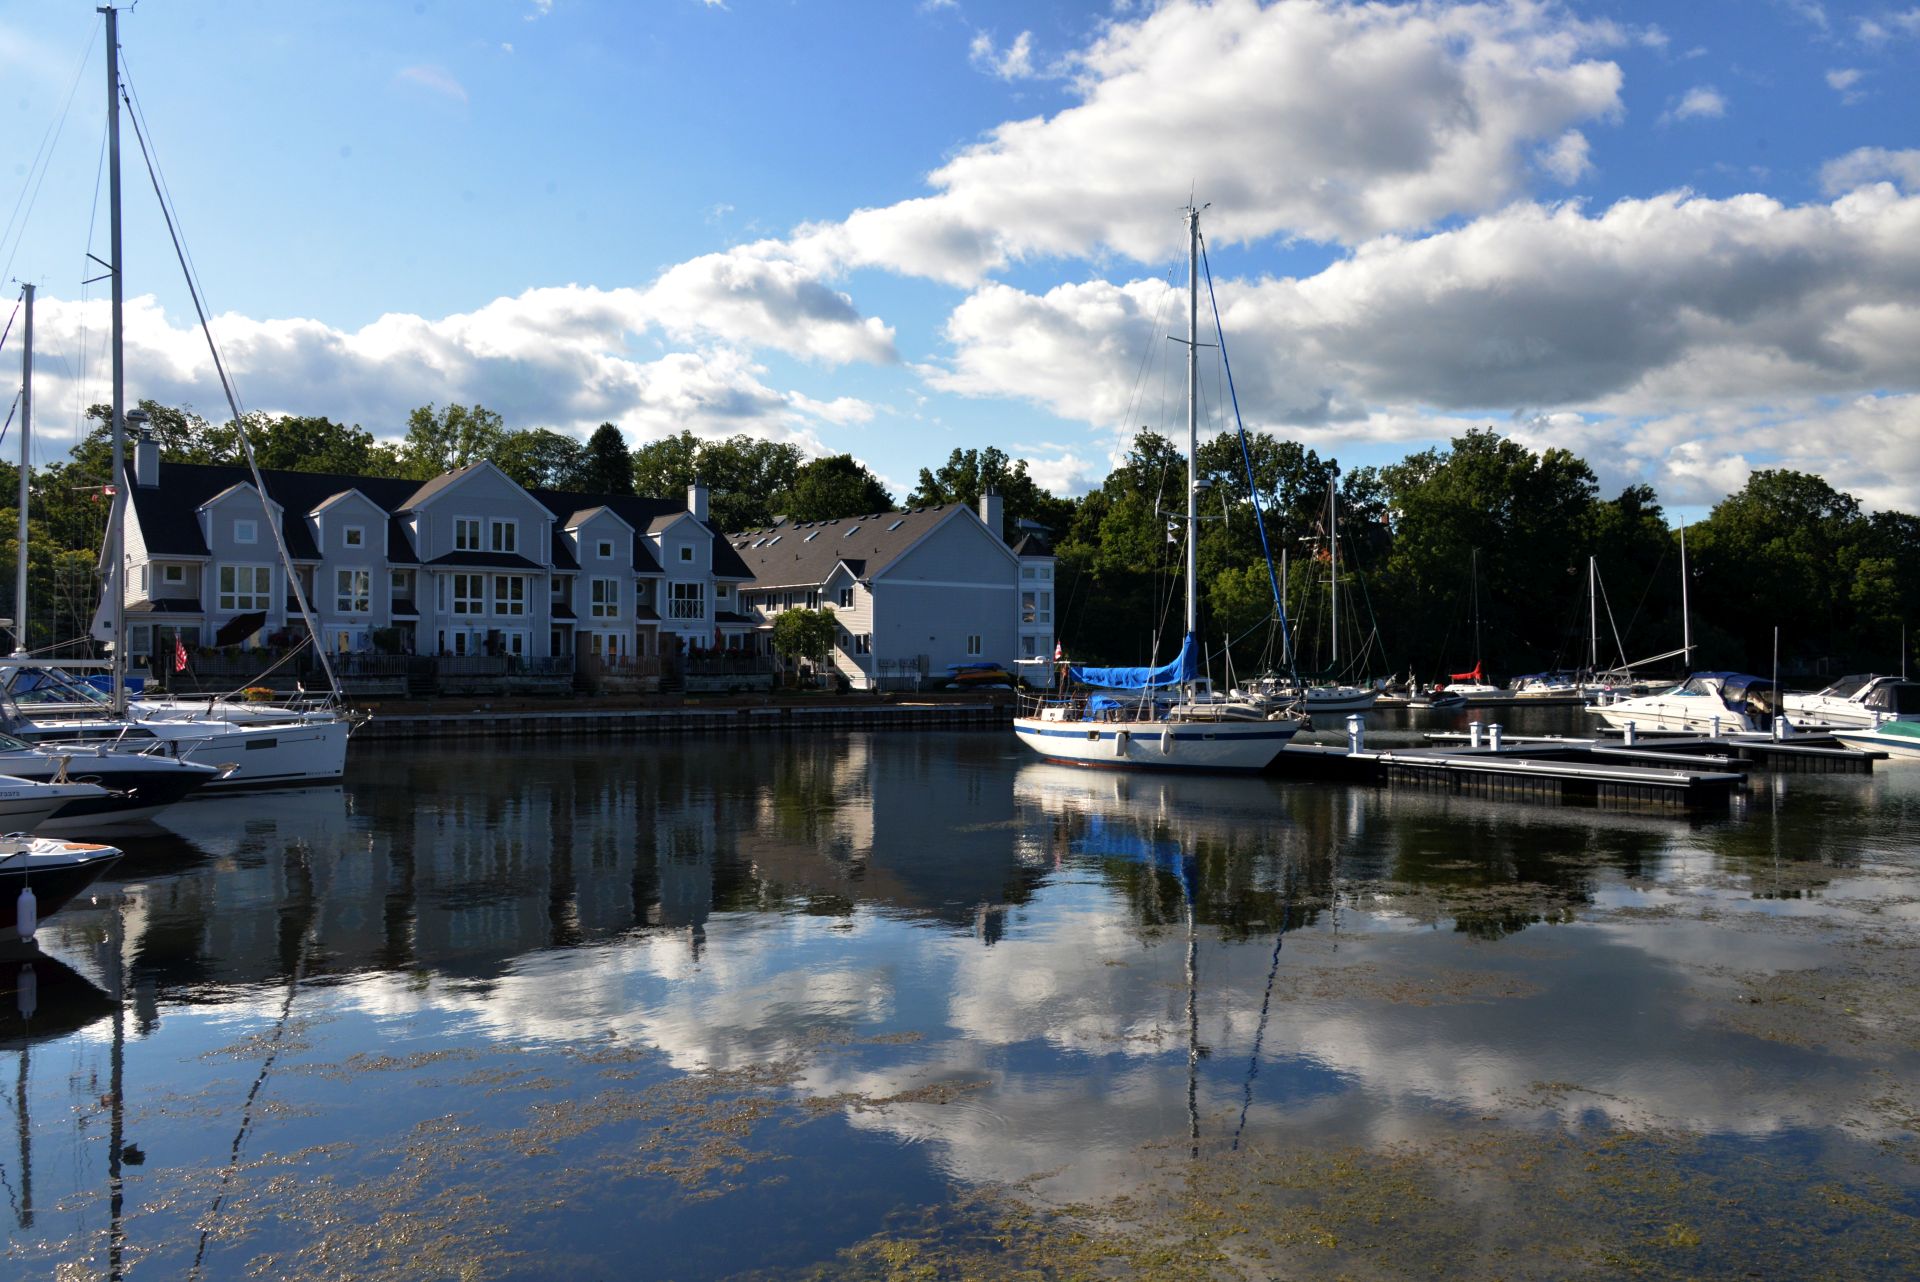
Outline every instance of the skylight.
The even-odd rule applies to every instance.
[[[813,532],[808,534],[803,541],[810,542],[817,538],[819,535],[819,530],[814,530]]]
[[[850,537],[862,527],[856,523],[848,529],[843,535],[843,537]]]
[[[894,531],[900,528],[904,523],[904,519],[897,519],[888,526],[888,532]]]

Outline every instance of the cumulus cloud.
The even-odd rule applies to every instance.
[[[1487,412],[1572,410],[1633,429],[1646,448],[1633,471],[1658,472],[1657,454],[1686,438],[1726,466],[1745,450],[1790,459],[1910,508],[1920,504],[1920,449],[1895,440],[1898,427],[1912,428],[1913,352],[1920,343],[1920,200],[1882,184],[1853,191],[1828,204],[1788,207],[1756,194],[1715,201],[1679,193],[1619,203],[1595,216],[1574,205],[1520,204],[1451,231],[1420,239],[1380,238],[1311,278],[1218,282],[1243,413],[1251,424],[1314,440],[1413,440],[1441,438]],[[927,377],[937,389],[973,396],[1011,396],[1125,436],[1166,394],[1137,380],[1146,349],[1163,344],[1174,284],[1081,282],[1034,294],[996,283],[978,288],[953,311],[945,331],[952,355]]]
[[[1893,181],[1909,193],[1920,193],[1920,149],[1893,150],[1876,147],[1861,147],[1822,166],[1820,177],[1823,189],[1831,196],[1865,185],[1882,181]]]
[[[606,290],[570,285],[495,300],[476,311],[437,319],[390,313],[353,332],[306,319],[260,321],[226,314],[213,322],[225,356],[250,407],[275,412],[320,413],[361,424],[381,437],[398,436],[413,406],[451,401],[484,403],[516,427],[548,426],[583,436],[602,421],[615,421],[642,440],[689,429],[706,436],[745,433],[798,443],[820,453],[819,427],[863,422],[873,410],[855,397],[820,400],[767,383],[767,369],[738,348],[715,344],[643,358],[628,350],[634,337],[675,324],[652,291]],[[127,302],[128,394],[215,411],[223,402],[203,340],[191,318],[171,319],[150,295]],[[83,332],[96,341],[107,325],[106,304],[44,298],[35,316],[43,351],[77,350]],[[81,386],[67,368],[40,364],[35,388],[50,408],[101,398],[98,386]]]
[[[1563,184],[1572,185],[1592,170],[1587,139],[1579,130],[1569,130],[1549,146],[1541,150],[1539,160],[1540,166]]]
[[[645,292],[644,307],[671,335],[719,337],[833,363],[860,361],[886,363],[896,360],[892,330],[876,318],[862,318],[847,295],[833,290],[792,261],[758,257],[750,253],[711,253],[671,267]]]
[[[1694,119],[1715,119],[1725,117],[1727,105],[1724,96],[1711,86],[1697,86],[1688,90],[1674,107],[1662,115],[1662,122]]]
[[[1032,34],[1023,30],[1005,50],[997,52],[990,32],[980,31],[974,36],[970,44],[969,57],[974,66],[1004,80],[1028,79],[1035,74],[1032,62]]]
[[[415,85],[463,106],[469,103],[468,92],[452,73],[445,68],[437,65],[422,64],[403,68],[394,75],[396,82]]]

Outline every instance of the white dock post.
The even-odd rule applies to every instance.
[[[1476,719],[1470,723],[1469,729],[1470,735],[1470,746],[1477,749],[1482,746],[1482,723]]]
[[[1358,714],[1347,716],[1346,723],[1350,753],[1359,753],[1364,747],[1364,717]]]
[[[1711,720],[1711,737],[1716,738],[1720,738],[1721,717],[1716,713]]]
[[[1772,723],[1772,738],[1777,741],[1784,741],[1790,736],[1792,728],[1788,719],[1784,713],[1779,713],[1774,716]],[[1876,713],[1876,722],[1878,717]]]
[[[1502,727],[1500,723],[1492,723],[1488,730],[1491,749],[1496,752],[1500,751],[1502,746]]]
[[[1634,746],[1636,742],[1636,725],[1631,719],[1625,723],[1623,734],[1624,736],[1624,744],[1627,746]]]

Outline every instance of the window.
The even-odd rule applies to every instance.
[[[599,559],[612,559],[614,552],[614,545],[612,540],[603,539],[597,542],[596,554]]]
[[[715,584],[715,595],[716,603],[728,600],[729,596],[729,585],[723,583]]]
[[[806,608],[811,609],[816,609],[820,608],[821,602],[821,593],[817,590],[809,590],[806,597]]]
[[[233,539],[236,544],[253,544],[257,542],[258,531],[257,522],[252,520],[235,520],[233,527]]]
[[[349,548],[359,548],[365,545],[365,532],[362,526],[345,526],[342,531],[343,545]]]
[[[671,591],[669,617],[673,619],[700,619],[705,617],[705,584],[698,582],[675,582],[670,585]]]
[[[684,563],[694,561],[693,548],[689,545],[682,545],[679,549],[679,560]]]
[[[550,580],[550,590],[553,598],[558,599],[565,595],[568,582],[564,577],[556,575]]]
[[[1036,578],[1036,567],[1030,566],[1024,566],[1022,569],[1022,578],[1030,580]]]
[[[853,606],[854,590],[851,586],[839,589],[837,599],[838,607],[845,609],[849,609]]]
[[[456,551],[481,551],[481,522],[479,518],[458,517],[454,519],[454,547]]]
[[[152,654],[151,639],[152,628],[148,625],[130,625],[127,633],[130,653],[137,655],[148,655]]]
[[[855,653],[861,655],[867,655],[871,653],[871,634],[864,633],[854,636]]]
[[[971,634],[967,637],[966,646],[966,654],[970,656],[979,656],[983,651],[981,634]]]
[[[370,609],[370,571],[366,569],[339,569],[336,574],[336,611],[340,613],[367,613]]]
[[[484,613],[485,575],[456,573],[452,577],[452,614],[457,615],[479,615]]]
[[[400,570],[393,570],[390,576],[390,586],[392,591],[397,594],[405,594],[411,587],[410,571]]]
[[[620,612],[619,580],[607,578],[596,578],[591,581],[590,617],[605,618],[617,617]]]
[[[1022,635],[1022,658],[1031,659],[1036,657],[1036,639],[1032,634]]]
[[[494,613],[498,615],[519,616],[526,614],[526,577],[517,575],[497,575],[493,577],[494,589]]]
[[[218,581],[217,609],[223,612],[246,612],[268,610],[270,603],[272,576],[270,567],[263,565],[223,565],[219,568]]]
[[[185,567],[178,565],[168,565],[161,568],[161,573],[163,582],[170,585],[180,585],[185,583]]]
[[[517,553],[517,521],[506,519],[493,519],[489,523],[490,550],[497,553]]]
[[[1041,624],[1051,624],[1051,608],[1052,594],[1048,592],[1040,592],[1038,596],[1038,608],[1037,622]]]
[[[138,584],[139,591],[145,594],[148,590],[148,567],[144,565],[139,567]]]

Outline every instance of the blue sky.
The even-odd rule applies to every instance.
[[[1699,510],[1762,465],[1804,466],[1878,505],[1920,510],[1920,77],[1920,6],[1783,1],[1355,6],[1311,0],[1095,5],[931,3],[444,3],[289,6],[149,0],[121,19],[123,53],[248,405],[346,418],[392,436],[413,404],[479,400],[520,426],[620,423],[637,443],[686,426],[706,436],[742,431],[860,455],[898,489],[957,446],[1002,445],[1063,493],[1098,482],[1134,426],[1167,427],[1157,373],[1134,395],[1142,359],[1160,360],[1186,191],[1201,199],[1244,407],[1251,422],[1352,462],[1386,462],[1478,423],[1584,453],[1609,488],[1644,479],[1680,510]],[[0,13],[0,193],[9,213],[0,266],[41,286],[39,415],[50,452],[71,438],[79,407],[105,396],[100,287],[80,284],[106,235],[95,187],[103,128],[99,19],[87,3],[37,3]],[[131,391],[212,411],[219,397],[128,134],[127,197]]]

